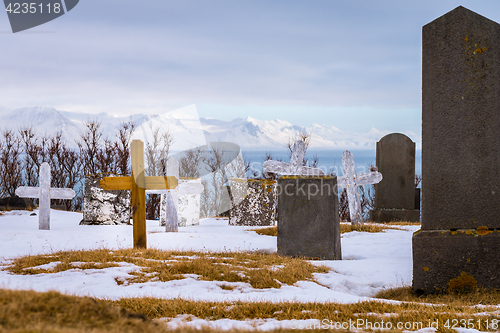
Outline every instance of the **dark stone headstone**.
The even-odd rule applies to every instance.
[[[231,202],[229,225],[248,226],[274,226],[276,221],[276,181],[265,179],[260,180],[254,179],[239,179],[233,178],[231,181],[231,188],[230,192]]]
[[[477,281],[478,287],[500,288],[500,220],[499,216],[500,200],[500,25],[480,15],[460,6],[423,27],[422,130],[422,229],[413,236],[413,288],[418,292],[431,293],[446,290],[450,281],[461,276],[463,272]]]
[[[83,218],[80,222],[80,225],[130,225],[130,204],[131,198],[130,191],[122,190],[103,190],[100,185],[100,180],[105,177],[113,177],[117,175],[106,173],[101,173],[85,176],[84,201]]]
[[[338,206],[337,177],[322,176],[318,177],[296,176],[281,176],[278,181],[278,200],[277,211],[278,219],[277,242],[278,254],[295,257],[303,257],[312,259],[335,260],[341,260],[340,225]]]
[[[33,201],[32,199],[26,198],[22,198],[16,195],[10,197],[0,198],[0,210],[21,210],[32,209],[34,208]]]
[[[403,134],[399,133],[393,133],[385,136],[376,144],[376,163],[378,171],[383,175],[383,179],[379,183],[375,185],[376,190],[375,199],[375,209],[370,212],[370,220],[376,222],[406,221],[411,222],[416,222],[420,221],[420,211],[415,208],[415,144],[410,138]]]

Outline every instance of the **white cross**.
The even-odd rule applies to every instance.
[[[27,198],[39,198],[39,230],[50,230],[50,199],[72,199],[75,195],[75,191],[68,188],[50,188],[51,178],[50,165],[46,162],[41,164],[39,171],[39,187],[20,187],[16,189],[15,194],[20,197]]]
[[[160,225],[165,225],[165,232],[178,232],[178,195],[185,194],[197,194],[202,193],[204,188],[202,184],[194,182],[180,183],[178,185],[174,190],[146,190],[146,193],[155,194],[161,194],[160,205],[160,210],[159,219]],[[179,164],[177,159],[173,157],[168,159],[167,166],[167,176],[173,176],[179,179]]]
[[[337,184],[338,182],[338,187],[347,189],[347,195],[348,199],[350,216],[352,225],[363,224],[363,219],[361,211],[361,204],[357,186],[366,185],[379,183],[382,179],[382,174],[376,171],[372,171],[367,173],[359,174],[356,173],[352,152],[345,150],[342,155],[343,177],[338,177]]]
[[[323,171],[319,169],[309,167],[301,166],[305,155],[306,147],[304,141],[300,140],[295,142],[292,148],[292,152],[291,159],[290,163],[286,163],[277,161],[270,160],[263,162],[263,167],[266,172],[285,175],[292,175],[315,176],[321,176],[325,175]]]

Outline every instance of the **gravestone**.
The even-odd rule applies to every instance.
[[[165,232],[178,232],[178,197],[177,188],[173,190],[169,190],[165,192],[160,195],[161,199],[160,206],[160,225],[165,226]],[[172,176],[179,180],[179,162],[177,158],[172,157],[167,160],[167,176]]]
[[[187,186],[191,189],[185,193],[179,190],[181,192],[178,195],[178,223],[180,227],[184,227],[188,226],[199,225],[200,215],[201,197],[204,187],[202,183],[201,178],[192,178],[182,177],[179,179],[179,183],[178,187],[181,188]]]
[[[39,230],[50,230],[50,199],[72,199],[75,195],[74,190],[67,188],[50,188],[51,180],[51,175],[49,163],[45,162],[40,165],[39,172],[39,187],[20,187],[16,189],[15,194],[20,197],[25,198],[39,198]]]
[[[264,162],[263,167],[266,172],[271,173],[282,175],[286,175],[321,176],[325,175],[321,169],[303,166],[303,162],[306,150],[306,146],[303,140],[297,140],[292,147],[291,156],[291,160],[289,164],[284,162],[269,160]]]
[[[378,171],[384,175],[383,179],[375,186],[376,190],[375,195],[375,209],[370,211],[370,220],[376,222],[406,221],[411,222],[420,222],[420,211],[415,205],[415,144],[410,138],[403,134],[399,133],[393,133],[385,136],[376,144],[376,164]]]
[[[177,186],[177,178],[169,176],[145,176],[144,149],[144,143],[140,140],[133,140],[131,144],[131,167],[132,171],[131,176],[123,177],[104,177],[100,182],[100,186],[105,190],[131,190],[131,201],[133,221],[133,236],[134,248],[147,248],[146,217],[146,198],[145,196],[146,190],[159,190],[172,189]]]
[[[250,226],[274,226],[276,221],[276,186],[277,182],[274,180],[260,179],[233,178],[230,182],[231,189],[230,194],[232,205],[230,210],[229,225]]]
[[[500,25],[478,14],[460,6],[423,27],[422,126],[422,228],[413,237],[413,289],[420,294],[446,291],[451,280],[466,275],[473,278],[479,287],[500,288],[500,167]]]
[[[347,195],[351,224],[354,225],[362,224],[363,220],[361,203],[358,188],[359,186],[375,184],[382,180],[382,174],[376,170],[361,174],[357,174],[352,153],[347,150],[342,153],[343,176],[338,178],[338,187],[347,189]]]
[[[305,176],[283,176],[278,179],[278,203],[277,207],[278,227],[278,235],[277,242],[278,254],[295,257],[303,257],[312,259],[333,260],[341,260],[340,223],[338,204],[337,176],[321,176],[309,177]]]
[[[99,174],[85,175],[83,218],[80,222],[80,225],[130,225],[131,221],[130,216],[131,212],[130,203],[130,191],[122,190],[105,191],[100,186],[100,181],[105,177],[119,177],[121,176],[109,173],[101,173]]]
[[[276,224],[277,182],[273,180],[263,179],[260,180],[235,178],[231,180],[231,205],[229,225],[262,226],[272,226]],[[302,166],[306,149],[305,141],[299,140],[293,144],[291,152],[291,159],[290,163],[270,160],[263,162],[264,172],[280,175],[324,175],[324,172],[320,169]]]

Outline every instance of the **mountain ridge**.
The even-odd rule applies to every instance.
[[[85,128],[84,123],[89,120],[99,120],[103,133],[103,138],[111,138],[115,136],[119,123],[131,121],[137,126],[132,137],[148,142],[152,139],[152,133],[155,128],[167,129],[174,138],[174,142],[171,151],[178,151],[204,145],[208,142],[221,141],[236,143],[243,149],[250,150],[260,150],[269,149],[280,150],[285,149],[288,142],[291,138],[295,138],[303,132],[310,133],[311,137],[310,149],[349,149],[353,150],[374,149],[377,141],[389,132],[371,128],[367,133],[359,133],[343,131],[334,126],[315,124],[309,127],[294,125],[285,120],[261,120],[249,116],[245,118],[238,118],[228,121],[212,118],[199,118],[194,105],[176,110],[159,114],[137,114],[121,117],[110,115],[106,113],[94,114],[57,110],[52,107],[25,107],[12,110],[0,107],[0,121],[5,124],[11,129],[16,130],[21,127],[30,126],[40,135],[51,135],[61,132],[69,147],[76,148],[76,144]]]

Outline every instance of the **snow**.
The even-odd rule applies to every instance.
[[[136,284],[117,284],[115,278],[124,281],[128,273],[139,268],[132,264],[121,263],[119,267],[81,270],[76,264],[74,269],[57,273],[30,275],[16,275],[0,270],[0,288],[17,289],[32,289],[38,291],[56,290],[66,294],[97,297],[103,299],[116,299],[126,297],[184,298],[189,300],[218,301],[269,301],[328,302],[353,303],[366,300],[385,288],[409,285],[412,279],[411,236],[418,226],[407,226],[402,230],[390,230],[380,233],[351,232],[342,235],[342,261],[311,261],[311,263],[331,267],[331,272],[324,274],[314,274],[318,283],[310,281],[300,281],[291,286],[285,285],[278,289],[255,289],[246,283],[234,283],[215,281],[200,281],[194,275],[184,279],[165,282],[156,281]],[[111,249],[128,248],[132,246],[132,226],[122,225],[80,226],[81,213],[51,210],[51,230],[38,230],[38,216],[30,216],[31,212],[23,211],[9,211],[0,216],[0,265],[7,265],[14,257],[66,250],[105,248]],[[201,219],[198,226],[180,227],[178,233],[165,233],[164,228],[159,226],[157,221],[147,221],[148,247],[169,250],[224,251],[254,251],[277,252],[277,237],[258,235],[251,227],[229,226],[226,219]],[[272,320],[233,322],[216,321],[209,324],[243,328],[250,326],[265,330],[275,327],[276,323]],[[289,321],[278,324],[282,327],[296,326],[299,322]],[[233,286],[233,290],[220,289],[221,283]],[[182,319],[177,318],[169,324],[175,326]],[[190,325],[196,325],[202,323],[194,319]],[[303,326],[306,321],[299,321]]]
[[[302,280],[291,286],[285,285],[278,289],[253,289],[248,283],[225,283],[236,287],[231,291],[219,288],[221,282],[201,281],[193,277],[166,282],[150,282],[125,286],[116,284],[115,278],[124,277],[136,267],[129,264],[111,268],[91,270],[73,270],[57,273],[20,276],[0,270],[0,284],[2,288],[19,289],[33,289],[39,291],[56,290],[70,294],[110,299],[129,297],[151,296],[165,298],[179,297],[192,300],[225,301],[239,300],[248,301],[268,301],[333,302],[350,303],[365,300],[384,288],[411,284],[412,274],[411,235],[419,227],[405,227],[407,230],[387,230],[382,233],[353,232],[342,235],[342,245],[343,261],[310,261],[314,264],[327,266],[332,269],[328,274],[315,274],[318,283]],[[107,248],[114,249],[132,247],[132,226],[123,225],[79,226],[82,217],[80,213],[51,210],[51,231],[38,230],[38,218],[25,211],[12,211],[0,216],[0,238],[2,263],[7,264],[11,258],[32,254],[48,253],[63,250]],[[169,250],[220,251],[253,251],[276,252],[277,237],[258,235],[248,227],[228,226],[227,219],[201,219],[199,226],[180,227],[178,233],[165,233],[164,228],[159,226],[157,221],[147,221],[148,247]]]

